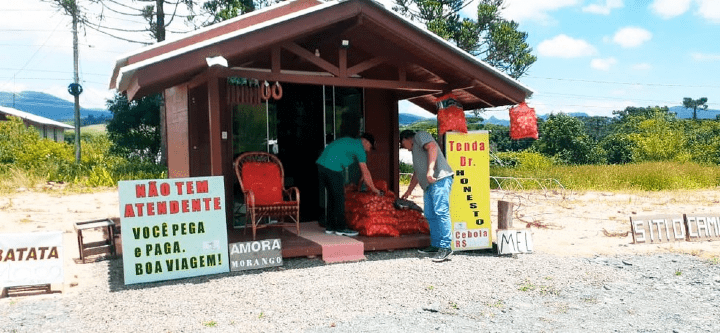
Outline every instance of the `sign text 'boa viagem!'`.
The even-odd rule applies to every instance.
[[[224,181],[222,177],[207,177],[129,181],[119,182],[119,190],[124,274],[125,284],[131,284],[229,272],[224,194]]]

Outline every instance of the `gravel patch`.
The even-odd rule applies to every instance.
[[[6,298],[0,300],[0,332],[10,332],[363,332],[720,332],[720,267],[717,263],[684,254],[663,254],[584,258],[572,258],[541,254],[527,254],[499,257],[488,251],[457,252],[450,261],[436,264],[414,250],[399,251],[366,253],[367,260],[353,263],[325,264],[319,259],[298,258],[286,259],[282,267],[127,286],[123,283],[121,258],[87,264],[94,278],[101,282],[75,293]]]

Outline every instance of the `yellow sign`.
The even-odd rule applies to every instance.
[[[476,131],[467,133],[449,132],[445,135],[446,140],[445,150],[447,159],[455,174],[450,196],[450,212],[452,224],[452,251],[492,248],[492,243],[490,211],[489,160],[489,135],[487,131]]]

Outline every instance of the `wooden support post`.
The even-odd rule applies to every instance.
[[[498,230],[506,230],[512,228],[512,219],[513,203],[505,201],[498,201]]]

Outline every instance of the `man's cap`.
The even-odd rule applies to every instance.
[[[361,138],[366,139],[371,145],[372,150],[374,150],[376,149],[375,144],[375,140],[373,135],[369,133],[363,133],[361,136]]]

